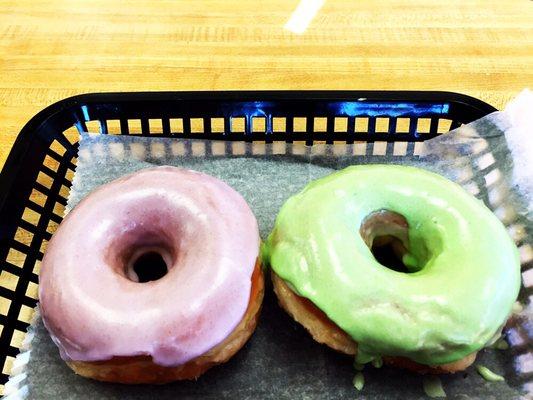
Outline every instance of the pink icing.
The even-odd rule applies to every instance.
[[[140,171],[100,187],[78,204],[63,221],[51,240],[42,263],[39,281],[39,297],[43,320],[64,359],[83,361],[105,360],[117,356],[151,355],[155,363],[165,366],[180,365],[204,353],[225,339],[242,319],[249,301],[252,275],[259,250],[259,235],[256,219],[244,199],[224,182],[202,173],[170,167],[158,167]],[[169,266],[168,273],[159,280],[142,283],[132,281],[137,276],[126,273],[128,261],[142,249],[158,249]]]

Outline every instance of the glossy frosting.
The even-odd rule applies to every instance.
[[[105,360],[115,356],[151,355],[155,363],[166,366],[180,365],[204,353],[225,339],[243,317],[249,301],[251,280],[259,249],[259,237],[256,219],[244,199],[225,183],[213,177],[197,172],[170,167],[159,167],[140,171],[102,186],[81,201],[65,218],[51,240],[43,260],[39,281],[39,296],[43,320],[64,359],[83,361]],[[160,251],[169,267],[168,273],[159,280],[141,283],[135,281],[136,275],[126,273],[128,260],[144,249]]]
[[[455,361],[483,347],[492,338],[508,317],[520,287],[520,269],[517,249],[501,223],[483,204],[454,183],[438,175],[412,167],[384,165],[353,166],[311,183],[301,192],[288,200],[280,211],[266,247],[272,269],[300,295],[309,299],[358,343],[360,362],[367,362],[377,355],[404,356],[422,364],[437,365]],[[381,265],[375,259],[359,233],[360,226],[367,215],[380,210],[389,210],[403,215],[408,223],[408,260],[411,273],[397,272]]]

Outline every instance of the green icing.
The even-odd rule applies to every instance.
[[[501,338],[499,340],[494,343],[492,347],[499,350],[505,350],[509,349],[509,345],[505,339]]]
[[[372,365],[376,368],[381,368],[383,365],[383,361],[381,357],[376,357],[376,358],[372,360]]]
[[[523,310],[523,305],[519,302],[517,301],[513,304],[512,311],[515,314],[520,314]]]
[[[476,368],[479,374],[486,380],[490,382],[503,381],[505,380],[504,377],[497,374],[493,372],[486,367],[481,365],[477,365]]]
[[[407,254],[403,255],[402,260],[403,263],[410,272],[415,272],[421,269],[421,268],[418,261],[415,256],[409,253],[405,253]]]
[[[501,334],[501,332],[499,332],[487,343],[486,347],[489,348],[501,350],[507,350],[509,347],[509,345],[505,339]]]
[[[442,386],[441,380],[435,376],[426,376],[423,380],[423,388],[426,395],[432,398],[445,397],[447,396]]]
[[[364,375],[360,372],[359,372],[355,374],[353,381],[353,386],[359,391],[361,391],[363,389],[365,381],[364,379]]]
[[[359,349],[356,355],[355,359],[357,364],[361,364],[363,365],[372,362],[376,357],[380,357],[373,354],[366,353],[363,349]]]
[[[520,273],[518,251],[500,221],[478,200],[450,181],[436,174],[412,167],[381,165],[352,166],[311,183],[302,191],[289,199],[280,210],[274,229],[265,245],[272,269],[301,296],[308,298],[359,344],[357,362],[365,363],[380,355],[404,356],[422,364],[437,365],[455,361],[483,347],[493,336],[509,315],[520,288]],[[408,256],[403,258],[411,273],[396,272],[383,266],[377,262],[359,234],[359,229],[364,218],[373,212],[385,209],[404,215],[409,225]]]
[[[260,243],[259,258],[260,262],[263,267],[267,266],[269,261],[268,262],[269,257],[268,250],[268,246],[263,242]]]

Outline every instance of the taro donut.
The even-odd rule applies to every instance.
[[[442,373],[463,370],[474,361],[477,351],[488,345],[500,332],[510,314],[520,288],[520,267],[518,251],[503,225],[482,202],[473,197],[456,184],[437,174],[411,167],[387,165],[352,166],[311,183],[304,190],[292,197],[283,205],[265,247],[265,254],[271,265],[274,288],[281,306],[310,332],[316,340],[344,353],[356,356],[356,362],[363,364],[379,357],[386,363],[424,373]]]
[[[79,203],[65,218],[51,239],[43,259],[39,281],[39,294],[41,313],[45,325],[65,361],[77,374],[98,380],[126,383],[163,383],[176,380],[196,378],[212,366],[225,362],[243,346],[255,329],[263,296],[263,275],[258,259],[260,241],[256,219],[244,199],[224,182],[202,173],[171,167],[158,167],[139,171],[99,187]]]

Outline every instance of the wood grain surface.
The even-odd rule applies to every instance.
[[[369,1],[303,0],[240,1],[235,0],[174,1],[54,0],[43,2],[32,0],[0,0],[0,168],[4,162],[19,131],[34,114],[51,103],[78,93],[108,91],[270,89],[354,89],[449,90],[472,95],[500,108],[524,87],[533,86],[533,2],[528,0],[450,0],[446,1],[410,0]],[[307,12],[309,23],[300,26],[301,34],[287,28],[287,21],[302,21]],[[13,289],[17,283],[17,276],[2,274],[2,286]],[[24,254],[10,251],[10,263],[22,265]],[[12,339],[13,346],[20,346],[24,335],[19,331]],[[28,321],[32,310],[26,306],[18,318]],[[37,285],[28,286],[28,295],[37,298]],[[0,298],[0,313],[6,314],[9,304]],[[10,356],[1,370],[8,373],[13,360]],[[322,5],[315,14],[309,12],[314,5]],[[16,239],[26,243],[30,238],[21,236]]]
[[[258,89],[417,89],[458,91],[478,97],[500,108],[521,89],[533,85],[533,2],[526,0],[450,0],[445,2],[420,0],[360,1],[325,0],[303,34],[296,34],[284,27],[299,4],[298,0],[244,1],[215,0],[211,1],[114,1],[110,0],[68,1],[0,0],[0,167],[4,162],[16,136],[27,120],[46,105],[71,95],[99,91]],[[318,1],[302,0],[302,6]]]

